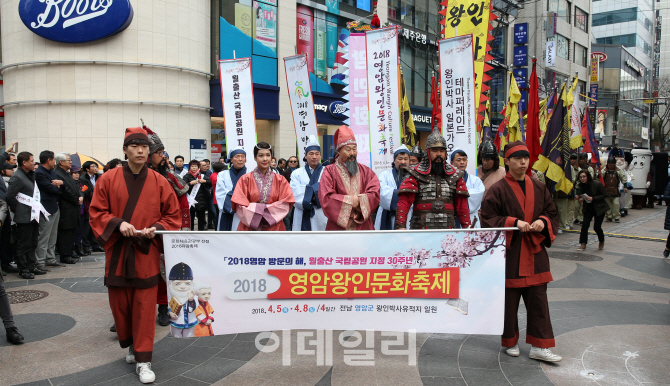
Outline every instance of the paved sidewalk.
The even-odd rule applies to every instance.
[[[500,337],[445,334],[416,334],[416,366],[408,366],[408,356],[382,355],[381,342],[390,338],[374,335],[374,366],[351,366],[345,363],[345,349],[338,341],[339,331],[333,332],[332,365],[317,366],[317,353],[297,355],[298,331],[291,331],[290,367],[282,365],[282,349],[260,353],[255,344],[257,333],[186,339],[167,337],[168,329],[157,325],[153,367],[160,385],[469,385],[670,385],[670,261],[662,258],[664,241],[607,237],[605,251],[598,251],[596,236],[592,234],[586,252],[577,252],[578,233],[567,232],[558,237],[550,251],[554,281],[548,286],[551,314],[557,345],[555,351],[565,358],[560,364],[544,364],[528,359],[529,344],[521,343],[521,356],[513,359],[500,350]],[[25,344],[14,346],[0,338],[0,385],[28,384],[49,386],[64,385],[139,385],[134,368],[123,360],[125,353],[109,328],[113,323],[103,282],[104,260],[103,254],[93,254],[74,266],[55,268],[48,274],[33,280],[19,280],[13,273],[6,277],[6,287],[10,295],[23,302],[12,305],[17,325],[26,338]],[[604,223],[605,232],[662,239],[669,235],[663,228],[666,206],[634,211],[619,224]],[[525,341],[525,309],[520,307],[521,342]],[[358,338],[347,335],[348,342]]]

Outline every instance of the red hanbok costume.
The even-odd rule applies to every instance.
[[[90,224],[99,242],[105,248],[105,284],[108,288],[109,302],[115,322],[119,342],[122,348],[134,345],[135,357],[138,362],[151,362],[155,330],[157,287],[161,280],[160,269],[160,255],[162,248],[161,238],[125,237],[117,230],[124,220],[139,230],[154,227],[158,230],[179,230],[181,222],[179,203],[173,189],[165,178],[145,165],[136,176],[128,166],[112,169],[99,178],[90,208]],[[149,141],[143,128],[127,129],[124,144],[136,139]]]
[[[504,179],[497,182],[488,190],[482,203],[481,212],[482,227],[516,227],[518,220],[524,221],[530,224],[539,219],[545,223],[544,231],[522,233],[518,230],[506,232],[506,287],[504,328],[502,338],[502,347],[513,347],[518,343],[519,333],[517,316],[520,298],[523,297],[527,313],[527,323],[526,342],[540,348],[548,348],[556,346],[550,318],[546,291],[548,282],[553,280],[546,248],[550,247],[557,234],[558,226],[557,210],[545,185],[525,174],[525,181],[518,181],[508,172]],[[528,149],[522,142],[518,141],[507,145],[505,149],[505,159],[515,152]]]
[[[290,185],[283,176],[276,174],[269,169],[263,174],[256,167],[252,172],[241,176],[238,181],[231,199],[232,210],[236,212],[240,220],[237,231],[286,231],[283,220],[290,210],[295,201]]]

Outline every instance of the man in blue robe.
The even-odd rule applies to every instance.
[[[398,199],[398,190],[405,177],[406,172],[404,168],[408,167],[410,162],[410,151],[403,143],[394,153],[394,163],[392,168],[380,173],[379,178],[381,187],[380,190],[380,204],[375,223],[375,230],[395,230],[395,217]],[[407,218],[411,218],[411,211]],[[406,227],[409,228],[409,220]]]
[[[323,168],[321,161],[321,149],[319,143],[314,135],[310,135],[309,140],[305,149],[304,166],[293,171],[291,175],[290,184],[295,200],[292,231],[324,231],[328,220],[324,214],[319,201],[318,196],[319,185]]]
[[[228,161],[231,165],[230,169],[219,172],[215,191],[217,200],[217,204],[219,208],[218,231],[233,231],[237,230],[240,221],[236,213],[232,209],[231,199],[237,182],[241,176],[248,172],[245,166],[246,160],[246,152],[240,147],[231,150]]]

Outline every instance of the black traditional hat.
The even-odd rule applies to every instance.
[[[173,280],[194,280],[193,275],[192,269],[186,264],[181,262],[172,267],[170,271],[168,279],[172,281]]]

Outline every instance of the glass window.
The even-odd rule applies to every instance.
[[[548,0],[548,11],[556,12],[559,18],[561,18],[570,23],[570,15],[571,3],[566,0]]]
[[[597,38],[597,44],[607,44],[622,45],[626,47],[636,47],[636,34],[629,34],[627,35],[621,35],[601,38]]]
[[[574,63],[584,67],[587,67],[587,48],[575,42],[574,47]]]
[[[506,27],[500,26],[493,30],[494,38],[490,43],[491,49],[491,54],[495,59],[501,63],[506,63],[505,54],[505,45]]]
[[[414,26],[421,30],[426,30],[426,24],[428,20],[427,13],[427,1],[435,2],[435,0],[414,0],[415,8],[415,19]]]
[[[584,11],[577,7],[575,7],[575,26],[581,30],[585,32],[588,32],[588,14]]]
[[[439,23],[440,16],[438,13],[438,1],[432,0],[428,0],[428,32],[433,34],[438,35],[441,29]]]
[[[569,60],[569,39],[557,33],[554,37],[546,39],[548,40],[546,41],[557,41],[557,56],[563,58],[567,60]]]
[[[414,13],[414,6],[412,0],[400,0],[400,21],[405,24],[413,25]]]
[[[430,88],[430,84],[431,83],[427,83],[426,79],[430,82],[431,80],[427,75],[426,60],[424,59],[425,51],[423,52],[416,52],[414,68],[414,105],[422,106],[426,106],[426,90]]]
[[[389,14],[388,15],[389,19],[395,20],[399,20],[400,16],[400,0],[389,0],[388,3]]]
[[[598,13],[593,15],[592,24],[594,26],[606,25],[620,23],[637,20],[638,11],[636,7],[634,8],[620,9],[620,10]]]

